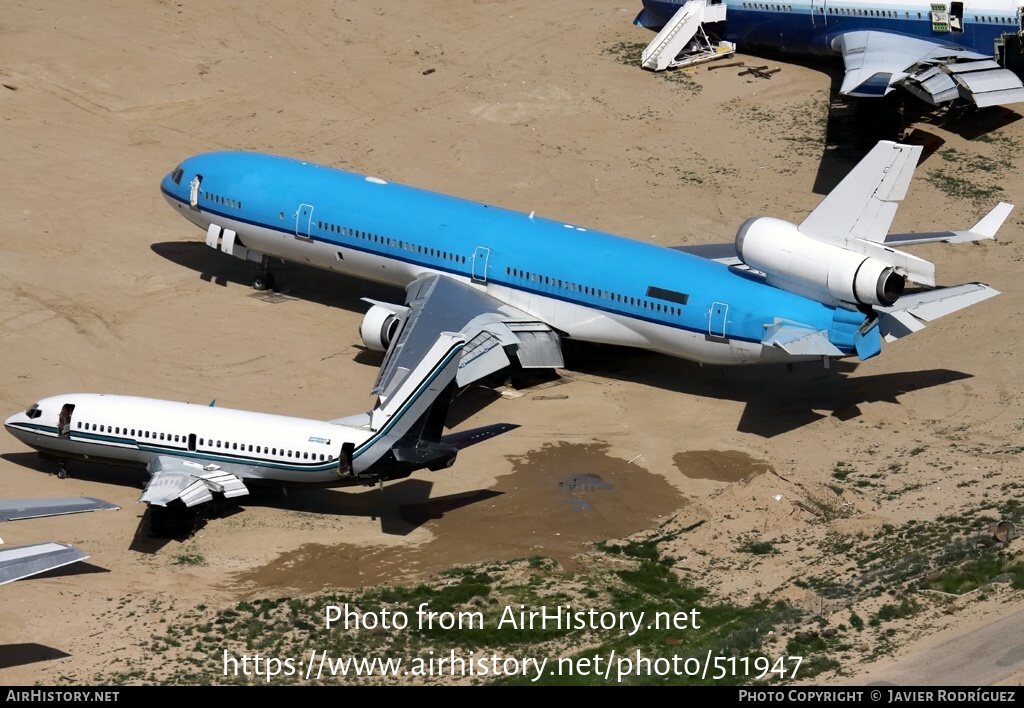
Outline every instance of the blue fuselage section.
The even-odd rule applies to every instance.
[[[751,363],[792,359],[779,349],[760,345],[767,328],[782,320],[829,333],[829,340],[846,354],[852,350],[854,331],[866,319],[861,313],[833,307],[771,286],[751,272],[660,246],[301,161],[255,153],[223,152],[191,157],[161,182],[165,198],[182,214],[205,229],[210,223],[237,231],[238,242],[253,251],[403,287],[424,273],[437,272],[466,281],[573,338],[643,347],[695,360],[718,363]]]

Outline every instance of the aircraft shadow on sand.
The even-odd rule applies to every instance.
[[[829,415],[847,421],[860,415],[860,405],[875,402],[900,403],[898,397],[903,394],[970,378],[971,374],[944,369],[933,369],[852,377],[858,365],[854,362],[833,362],[830,369],[825,370],[819,362],[806,362],[788,371],[783,365],[754,367],[704,367],[683,360],[627,348],[580,344],[566,351],[569,369],[605,378],[632,381],[686,395],[745,402],[746,406],[736,430],[768,438],[797,429]]]
[[[824,135],[819,136],[815,125],[807,125],[805,135],[788,136],[792,139],[822,139],[824,146],[812,190],[817,194],[827,195],[879,141],[888,140],[924,147],[922,163],[940,149],[946,141],[927,130],[927,126],[938,128],[970,140],[989,134],[1021,119],[1021,115],[1003,105],[980,108],[964,105],[934,106],[902,90],[895,90],[883,98],[858,98],[839,94],[844,75],[841,64],[822,58],[809,57],[797,59],[786,57],[786,61],[817,70],[829,76],[830,82],[828,115]],[[923,126],[910,130],[911,125]]]
[[[4,669],[41,662],[67,658],[72,655],[58,649],[37,643],[19,643],[21,644],[0,645],[0,669]]]
[[[333,273],[292,262],[277,262],[273,269],[279,274],[280,290],[252,294],[272,302],[275,295],[304,300],[351,312],[362,314],[370,307],[360,298],[367,297],[380,300],[402,302],[406,293],[401,289],[375,283],[339,273]],[[177,265],[199,272],[201,280],[223,286],[231,283],[250,290],[256,268],[253,264],[234,259],[220,258],[218,253],[199,241],[173,241],[151,244],[151,251]],[[353,331],[353,343],[358,342],[358,331]]]
[[[202,513],[166,520],[155,521],[152,506],[140,514],[140,522],[130,549],[140,553],[154,554],[172,541],[184,540],[211,522],[224,519],[239,513],[257,513],[259,507],[317,514],[369,518],[380,521],[380,529],[383,534],[405,536],[429,521],[442,518],[445,514],[469,505],[499,496],[501,492],[479,489],[431,498],[433,482],[422,479],[408,479],[388,484],[381,489],[363,489],[351,491],[333,489],[283,488],[253,486],[244,506],[231,501],[206,507]]]

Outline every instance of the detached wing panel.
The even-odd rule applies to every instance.
[[[0,550],[0,585],[84,560],[90,556],[70,544],[46,542],[37,544],[14,547]]]
[[[188,507],[211,501],[215,492],[230,498],[246,495],[248,491],[241,479],[234,475],[217,469],[209,469],[189,460],[167,456],[158,456],[151,461],[148,466],[151,478],[138,501],[157,506],[165,506],[178,499]]]
[[[71,497],[69,498],[52,498],[0,500],[0,521],[9,521],[53,516],[104,510],[117,510],[121,507],[109,502],[89,497]]]

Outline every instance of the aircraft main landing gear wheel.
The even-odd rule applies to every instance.
[[[263,272],[256,275],[253,280],[252,287],[258,291],[272,290],[274,288],[275,282],[274,274],[269,272]]]
[[[66,479],[68,475],[66,463],[60,462],[58,470],[57,475],[59,479]]]

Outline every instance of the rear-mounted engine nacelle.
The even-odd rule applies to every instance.
[[[838,301],[852,304],[892,306],[903,293],[906,280],[891,265],[840,246],[818,241],[801,234],[795,224],[768,217],[747,219],[739,229],[736,240],[736,253],[747,266],[765,273],[770,283],[782,289],[809,297],[828,304],[834,304]]]
[[[400,320],[400,316],[393,311],[378,305],[373,305],[363,318],[360,328],[360,336],[365,346],[373,351],[386,352],[397,330]]]

